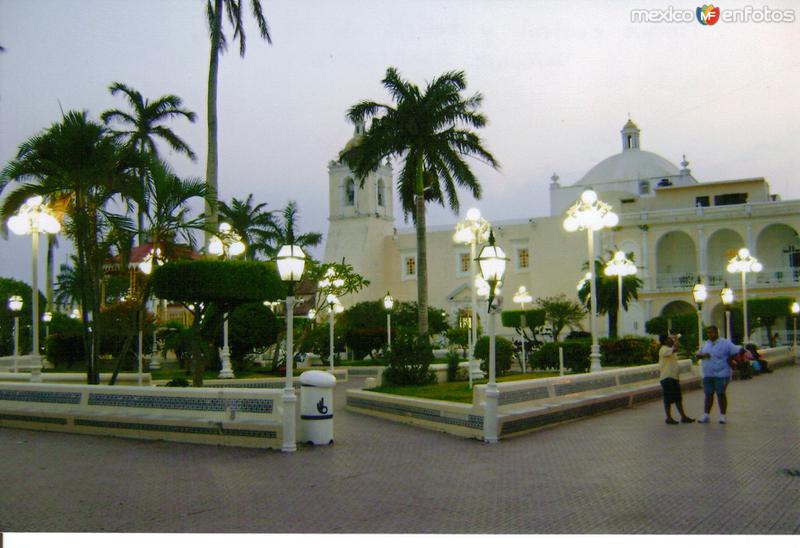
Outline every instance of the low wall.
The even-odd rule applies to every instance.
[[[15,383],[1,382],[0,387],[0,427],[49,430],[64,432],[232,446],[271,448],[280,449],[282,441],[282,413],[281,390],[249,389],[131,387],[37,383]]]

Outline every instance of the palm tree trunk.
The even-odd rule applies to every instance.
[[[204,248],[208,247],[210,232],[216,230],[218,222],[218,157],[217,134],[217,81],[223,4],[222,0],[215,0],[214,5],[213,27],[211,31],[211,46],[209,70],[207,103],[208,147],[206,173],[206,183],[209,190],[209,195],[206,199],[205,207],[206,223],[207,230],[204,234]]]
[[[426,228],[423,171],[424,167],[422,154],[417,157],[415,198],[416,214],[417,260],[418,310],[418,330],[420,338],[427,341],[428,331],[428,306]]]
[[[56,236],[53,234],[48,234],[47,239],[46,275],[45,291],[46,299],[46,312],[52,312],[53,308],[53,290],[54,268],[54,254],[55,240]]]

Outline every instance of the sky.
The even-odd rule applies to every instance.
[[[720,8],[792,9],[796,22],[784,23],[638,23],[631,20],[632,9],[662,10],[669,7],[694,11],[698,4],[686,1],[382,0],[307,0],[303,2],[261,0],[274,44],[260,40],[248,8],[246,57],[232,46],[220,59],[218,98],[220,199],[253,197],[256,203],[266,202],[271,210],[283,208],[289,200],[298,201],[302,231],[328,232],[328,166],[354,131],[344,116],[348,107],[363,99],[390,101],[380,82],[389,66],[397,67],[403,77],[421,85],[447,70],[464,70],[469,93],[482,92],[489,125],[479,133],[502,166],[496,171],[482,164],[473,164],[484,193],[479,202],[462,193],[461,217],[468,207],[478,206],[489,221],[548,216],[547,188],[555,171],[563,184],[571,184],[602,159],[621,151],[620,130],[629,116],[641,127],[641,147],[678,164],[685,153],[694,176],[702,181],[764,176],[783,199],[800,198],[794,176],[800,169],[800,109],[800,60],[795,51],[800,39],[800,4],[786,0],[725,2]],[[209,40],[204,0],[0,0],[0,135],[0,165],[15,156],[20,143],[61,119],[61,111],[86,109],[95,120],[108,108],[128,108],[121,98],[108,93],[110,83],[120,81],[152,98],[176,93],[197,116],[197,122],[176,121],[171,126],[198,154],[194,163],[161,146],[160,153],[183,177],[204,177]],[[30,238],[11,235],[0,243],[0,276],[30,281]],[[439,206],[429,207],[428,225],[453,225],[460,216]],[[62,263],[71,247],[63,241],[55,257]],[[321,258],[325,243],[310,253]],[[397,210],[397,225],[403,227],[403,214]]]

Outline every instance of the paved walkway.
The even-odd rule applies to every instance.
[[[489,445],[342,411],[344,388],[358,384],[357,380],[337,387],[336,444],[328,447],[302,448],[297,454],[5,429],[0,429],[0,531],[102,532],[411,533],[613,533],[800,534],[800,367],[792,367],[729,386],[729,425],[712,424],[664,425],[660,402],[654,402]],[[703,396],[695,390],[685,395],[686,409],[699,416]]]

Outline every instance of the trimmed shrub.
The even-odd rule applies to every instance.
[[[559,370],[559,347],[564,348],[564,360],[565,368],[571,369],[573,373],[583,373],[588,371],[590,367],[591,340],[574,340],[555,343],[546,343],[536,352],[531,356],[531,364],[535,369],[552,370]]]
[[[305,339],[300,350],[302,352],[311,352],[320,356],[323,363],[328,364],[330,351],[330,341],[329,324],[326,322],[318,325],[311,330]],[[334,349],[337,354],[345,350],[344,340],[334,324]]]
[[[620,339],[601,339],[600,344],[603,365],[628,366],[644,365],[658,362],[658,357],[659,345],[657,341],[646,337],[625,337]]]
[[[495,348],[496,374],[501,375],[510,369],[512,358],[514,354],[514,347],[512,342],[504,337],[497,336],[495,339]],[[479,339],[475,346],[474,352],[474,356],[482,361],[481,365],[481,369],[488,372],[489,350],[489,336],[484,336]]]
[[[78,333],[55,333],[48,336],[46,347],[46,359],[56,367],[66,367],[70,368],[77,363],[83,362],[86,358],[82,335]]]
[[[429,369],[433,359],[433,353],[429,341],[422,339],[415,335],[403,335],[394,340],[391,351],[387,352],[388,364],[383,373],[383,382],[388,385],[400,386],[433,384],[437,381],[434,372]]]
[[[540,326],[544,325],[545,321],[545,311],[541,309],[532,309],[524,311],[518,310],[509,310],[501,312],[501,322],[504,327],[522,328],[521,319],[524,314],[525,320],[526,318],[525,328],[533,330]]]
[[[282,324],[269,309],[261,303],[248,303],[239,306],[229,315],[229,340],[231,359],[241,367],[244,357],[256,348],[266,348],[276,343]]]

